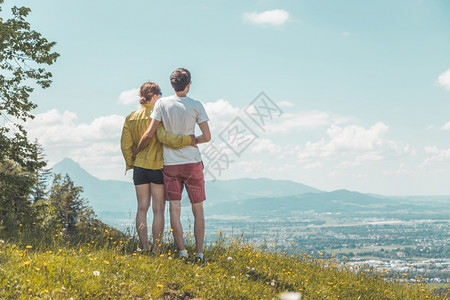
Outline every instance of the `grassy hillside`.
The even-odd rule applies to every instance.
[[[215,243],[208,246],[205,252],[205,262],[199,264],[190,259],[185,261],[179,259],[173,244],[169,241],[163,243],[164,247],[161,254],[143,254],[136,250],[136,241],[132,239],[126,240],[104,229],[94,240],[75,245],[67,243],[57,233],[52,244],[16,244],[0,240],[0,299],[279,299],[279,295],[287,291],[302,293],[302,299],[443,299],[433,295],[421,282],[411,285],[382,281],[383,273],[375,275],[360,269],[352,270],[347,266],[336,261],[313,258],[306,254],[275,253],[270,251],[263,251],[242,239],[224,238],[219,235]],[[192,255],[192,245],[188,249]]]

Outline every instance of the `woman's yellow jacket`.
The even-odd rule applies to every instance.
[[[136,159],[133,161],[132,157],[134,148],[135,150],[142,136],[147,129],[151,120],[150,116],[154,106],[151,104],[144,104],[139,110],[135,111],[128,115],[124,123],[121,139],[121,150],[126,163],[126,170],[132,169],[134,166],[149,169],[163,169],[163,148],[162,143],[173,148],[181,148],[191,144],[191,136],[177,135],[173,134],[166,131],[162,123],[158,127],[156,137],[152,138],[152,139],[148,146],[138,153]]]

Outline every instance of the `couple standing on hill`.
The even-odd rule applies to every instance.
[[[136,216],[136,228],[144,250],[149,250],[149,245],[147,229],[147,214],[152,198],[153,222],[152,226],[153,242],[152,247],[153,251],[158,251],[163,237],[165,200],[169,200],[170,221],[175,242],[182,258],[187,258],[188,254],[185,248],[182,227],[180,218],[182,189],[185,185],[191,203],[194,216],[194,233],[196,241],[196,259],[203,260],[203,248],[205,224],[203,206],[203,201],[206,200],[203,165],[197,144],[208,142],[211,138],[206,111],[200,102],[187,97],[191,83],[191,74],[187,69],[179,68],[171,74],[170,79],[175,95],[162,98],[161,88],[156,84],[151,82],[144,83],[140,89],[140,97],[141,108],[127,116],[123,128],[121,140],[121,149],[126,162],[126,170],[133,169],[133,177],[138,203],[138,208]],[[195,137],[195,124],[198,124],[202,134]]]

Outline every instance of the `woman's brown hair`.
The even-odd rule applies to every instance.
[[[160,88],[156,83],[150,82],[143,83],[140,89],[140,105],[150,102],[152,98],[154,95],[158,95],[161,93],[161,89]]]

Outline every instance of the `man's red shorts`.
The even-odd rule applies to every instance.
[[[206,200],[205,191],[205,185],[203,169],[203,165],[202,161],[197,163],[193,163],[177,165],[165,165],[163,168],[164,181],[166,193],[166,199],[171,200],[181,200],[183,188],[183,184],[185,186],[191,203],[199,203]]]

